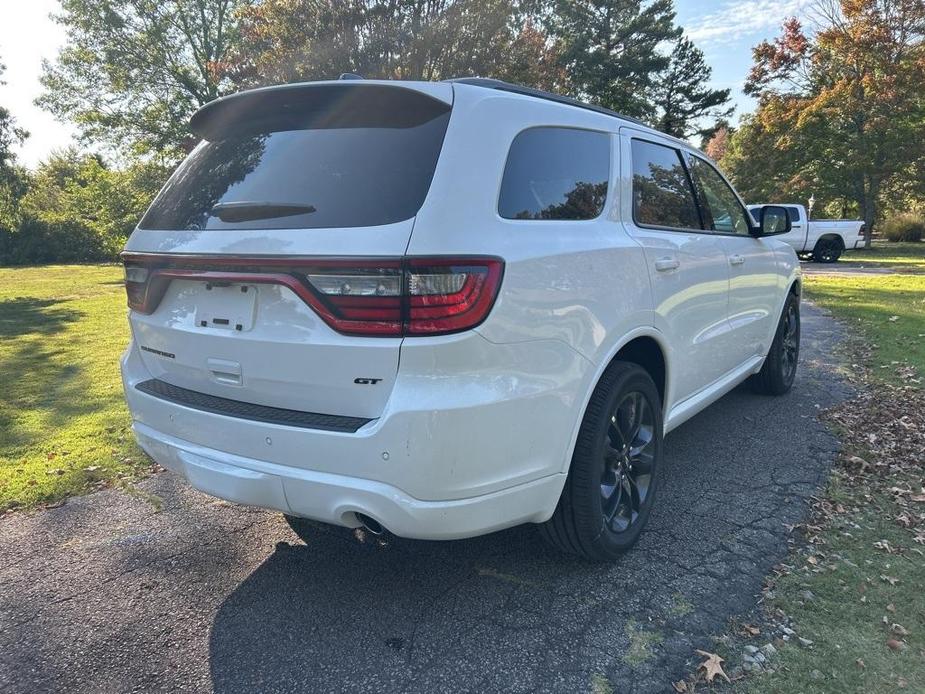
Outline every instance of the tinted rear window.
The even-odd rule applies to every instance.
[[[610,136],[604,133],[559,127],[537,127],[518,133],[511,146],[504,173],[499,200],[499,215],[508,219],[551,220],[580,220],[593,219],[601,214],[607,194],[610,164]]]
[[[176,230],[193,229],[266,229],[376,226],[406,220],[417,214],[429,189],[449,119],[449,105],[426,114],[426,119],[398,119],[388,113],[378,128],[375,116],[355,117],[363,102],[344,102],[340,114],[336,108],[294,119],[291,114],[275,123],[265,116],[253,124],[237,124],[227,135],[202,142],[179,167],[148,210],[139,226],[146,229]]]

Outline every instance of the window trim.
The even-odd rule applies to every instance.
[[[633,224],[640,228],[647,229],[686,233],[715,234],[716,232],[704,229],[704,218],[685,156],[686,151],[678,147],[642,137],[630,136],[630,172],[630,207]],[[633,188],[633,161],[632,144],[634,140],[657,146],[674,151],[685,171],[685,175],[700,224],[700,228],[675,227],[664,225],[657,225],[649,224],[638,221],[636,214],[635,198]]]
[[[616,187],[613,180],[615,164],[614,157],[615,150],[614,143],[614,133],[597,129],[572,125],[548,124],[541,124],[528,126],[516,132],[510,141],[498,181],[496,200],[494,211],[497,220],[508,223],[524,224],[528,223],[577,224],[586,224],[598,221],[607,214],[612,202],[612,196]],[[596,216],[584,219],[538,219],[532,218],[526,219],[510,218],[502,215],[500,209],[501,195],[505,174],[513,145],[519,136],[528,131],[537,129],[549,129],[581,131],[604,136],[607,140],[608,152],[608,163],[607,190],[601,210]]]

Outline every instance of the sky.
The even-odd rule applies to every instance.
[[[56,121],[53,116],[34,105],[33,101],[43,91],[39,82],[42,58],[53,59],[64,39],[64,31],[48,17],[59,9],[58,0],[0,0],[0,61],[8,67],[1,79],[7,83],[0,86],[0,103],[11,111],[20,126],[32,133],[17,153],[20,163],[33,167],[53,150],[69,145],[75,133],[74,127]],[[789,16],[804,17],[810,0],[675,0],[679,23],[694,42],[704,51],[707,62],[713,69],[712,84],[713,88],[730,88],[737,108],[734,120],[753,109],[755,103],[740,91],[751,62],[751,48],[762,40],[776,35],[783,20]]]

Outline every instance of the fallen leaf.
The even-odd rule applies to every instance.
[[[859,667],[863,669],[866,667],[864,662],[861,658],[857,658],[859,659],[856,659],[856,663]]]
[[[891,632],[899,636],[904,637],[908,635],[909,631],[904,627],[901,624],[895,623],[891,625]]]
[[[886,606],[886,609],[888,612],[895,613],[896,609],[894,604],[892,603],[891,603]]]
[[[891,586],[895,586],[899,581],[899,579],[888,575],[881,574],[880,579],[885,582],[888,582]]]
[[[688,691],[687,684],[684,680],[680,680],[672,683],[674,690],[680,694],[683,694]]]
[[[886,640],[886,644],[891,650],[898,651],[904,650],[907,646],[904,642],[893,639]]]
[[[712,683],[716,676],[720,676],[728,682],[731,681],[722,668],[723,659],[715,653],[711,653],[697,649],[695,652],[706,659],[699,666],[698,671],[703,669],[705,678],[708,683]]]
[[[898,321],[900,317],[897,315],[892,315],[894,316],[890,316],[888,320],[891,322],[896,322]]]

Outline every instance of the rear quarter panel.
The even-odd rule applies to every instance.
[[[536,364],[557,402],[548,401],[550,415],[540,420],[523,419],[524,431],[508,431],[500,436],[553,437],[558,443],[545,471],[567,470],[571,448],[584,408],[600,373],[620,346],[634,336],[657,333],[652,326],[651,289],[643,249],[622,230],[619,207],[619,139],[615,134],[622,123],[614,118],[513,95],[457,85],[454,111],[430,193],[417,219],[408,250],[409,255],[448,254],[489,254],[504,258],[505,270],[501,290],[490,316],[476,331],[490,342],[498,345],[533,344],[546,361],[553,352],[564,367],[556,376],[544,364]],[[609,133],[612,152],[609,195],[599,218],[585,221],[506,220],[497,213],[499,192],[510,144],[519,131],[538,126],[576,127]],[[525,363],[522,370],[529,374],[531,366]],[[520,352],[529,359],[529,349]]]

